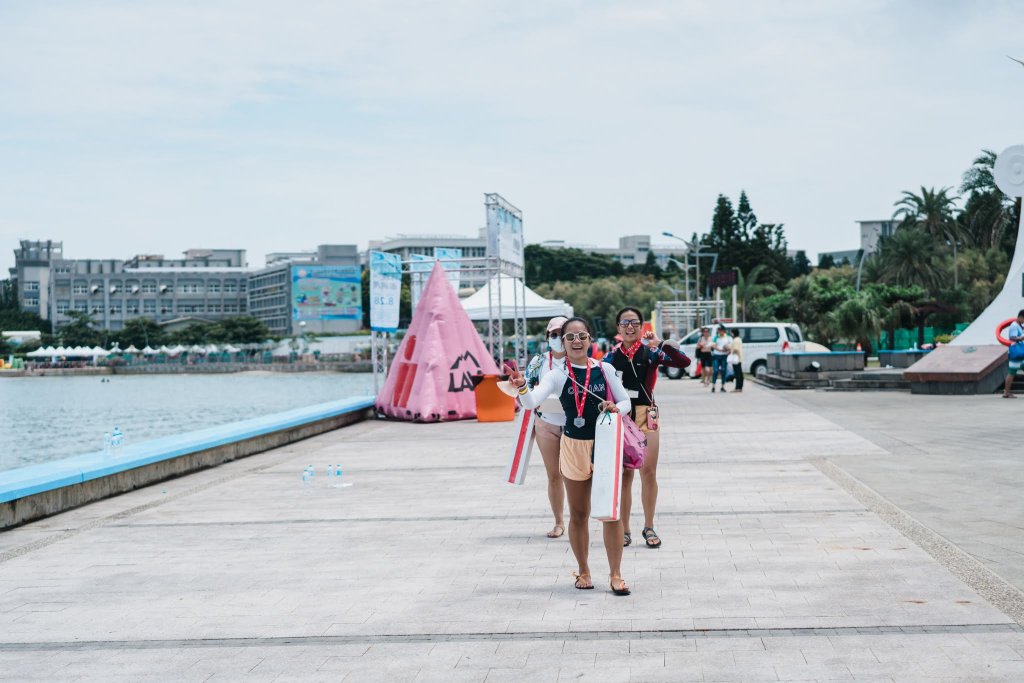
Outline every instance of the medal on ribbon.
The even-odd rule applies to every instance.
[[[589,385],[589,381],[592,367],[588,361],[585,378],[582,389],[576,380],[574,372],[570,365],[568,368],[570,372],[570,378],[573,383],[573,397],[576,408],[577,416],[573,421],[575,428],[583,428],[585,424],[585,420],[583,415],[586,399],[586,390]]]

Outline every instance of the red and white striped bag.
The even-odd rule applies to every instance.
[[[515,443],[509,458],[509,462],[506,472],[506,481],[511,484],[518,485],[524,484],[529,463],[535,440],[534,433],[535,411],[531,409],[521,408],[516,418]]]
[[[599,416],[595,429],[593,476],[591,496],[591,517],[601,521],[615,521],[620,518],[623,460],[623,429],[622,416],[617,413],[604,412]]]

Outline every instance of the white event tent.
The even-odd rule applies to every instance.
[[[90,348],[82,346],[78,347],[59,347],[55,348],[51,346],[38,349],[34,351],[27,353],[26,356],[32,358],[50,358],[54,357],[73,358],[93,358],[106,356],[110,353],[99,347]]]
[[[546,299],[529,288],[525,286],[525,303],[525,315],[527,319],[548,318],[559,316],[573,317],[573,307],[560,299]],[[476,321],[487,321],[490,316],[489,304],[497,314],[498,290],[495,286],[492,299],[492,288],[497,278],[492,278],[486,285],[469,297],[460,302],[471,320]],[[514,315],[514,302],[517,295],[522,296],[521,281],[511,277],[501,277],[500,294],[503,319],[512,319]]]

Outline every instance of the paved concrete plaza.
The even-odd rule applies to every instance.
[[[659,529],[665,548],[654,551],[637,544],[625,552],[624,573],[635,592],[618,598],[607,591],[598,523],[592,523],[592,562],[597,590],[576,591],[569,573],[576,568],[566,538],[551,540],[541,460],[537,456],[525,487],[514,488],[501,481],[512,425],[468,422],[436,425],[369,422],[90,506],[0,534],[0,677],[11,680],[544,681],[1024,681],[1021,593],[998,578],[1013,557],[983,558],[969,538],[943,532],[966,493],[947,453],[945,476],[933,467],[926,485],[907,475],[906,442],[897,442],[904,427],[921,437],[917,449],[927,455],[921,396],[892,398],[882,438],[865,438],[873,395],[772,392],[750,384],[744,394],[709,394],[693,381],[661,383],[663,435]],[[928,419],[964,424],[957,437],[969,444],[987,438],[980,415],[1003,409],[1009,421],[1020,402],[927,398]],[[301,469],[341,462],[349,488],[302,488]],[[1019,484],[1019,458],[985,468]],[[936,506],[928,519],[916,515],[930,497]],[[968,511],[971,518],[986,516],[980,502]],[[846,401],[856,424],[841,421]]]

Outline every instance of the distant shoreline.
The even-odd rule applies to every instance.
[[[214,363],[190,365],[175,364],[132,366],[87,367],[73,368],[49,368],[14,370],[0,370],[0,378],[11,377],[109,376],[120,375],[217,374],[232,374],[253,372],[272,373],[328,372],[343,373],[372,373],[372,364],[367,361],[341,363],[289,363],[267,364]]]

